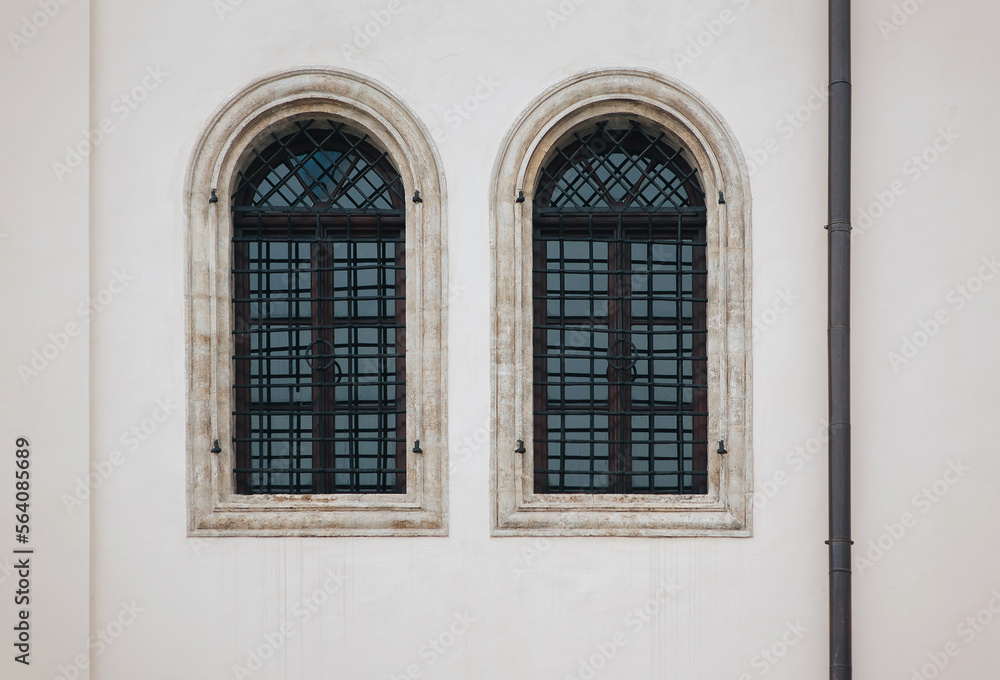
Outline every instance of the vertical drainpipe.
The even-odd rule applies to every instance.
[[[829,76],[828,264],[829,476],[830,680],[851,680],[852,674],[851,494],[850,361],[851,113],[850,53],[851,49],[850,0],[829,0]]]

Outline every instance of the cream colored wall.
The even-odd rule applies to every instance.
[[[90,285],[96,291],[121,270],[134,278],[91,323],[89,403],[92,465],[108,462],[112,471],[86,507],[70,516],[58,502],[82,472],[87,390],[86,339],[25,389],[10,369],[84,298],[81,189],[86,169],[55,183],[47,169],[84,124],[68,113],[83,98],[86,8],[72,7],[19,54],[6,54],[5,78],[25,94],[6,99],[18,128],[16,161],[4,163],[5,191],[18,206],[0,248],[7,304],[30,323],[30,332],[4,334],[8,359],[3,428],[32,430],[67,467],[44,481],[51,497],[39,500],[39,545],[53,552],[86,542],[85,510],[91,511],[91,632],[106,630],[132,601],[143,610],[93,660],[97,680],[241,678],[237,664],[256,678],[534,678],[549,680],[592,677],[581,665],[608,659],[596,678],[826,678],[825,263],[826,115],[825,3],[758,0],[691,2],[318,2],[106,0],[92,3],[90,117],[114,125],[93,156],[90,171]],[[183,394],[183,183],[193,145],[213,111],[232,93],[263,74],[302,65],[352,68],[384,83],[401,96],[436,134],[448,186],[451,305],[449,317],[451,536],[438,539],[186,539]],[[501,140],[517,115],[541,90],[575,72],[606,65],[657,69],[697,90],[727,119],[752,167],[754,282],[754,460],[758,498],[753,539],[490,539],[488,510],[489,322],[488,180]],[[1000,501],[996,435],[1000,279],[981,260],[1000,256],[1000,232],[993,214],[997,44],[992,34],[1000,13],[995,3],[896,0],[855,3],[854,499],[856,554],[872,561],[856,564],[855,635],[858,678],[930,677],[936,658],[943,677],[990,678],[1000,658],[1000,629],[988,607],[1000,608],[1000,547],[993,525]],[[68,561],[65,585],[46,584],[49,599],[64,588],[76,598],[57,622],[38,623],[38,677],[55,678],[76,652],[86,566]],[[29,197],[38,195],[53,226],[61,210],[74,225],[61,243],[38,232]],[[945,323],[914,354],[902,345],[938,314]],[[861,211],[895,188],[893,202],[867,224]],[[35,6],[20,0],[3,14],[6,29]],[[38,281],[35,270],[59,264],[59,286]],[[350,49],[354,27],[377,34]],[[256,668],[253,651],[274,652]]]
[[[87,663],[89,615],[89,513],[84,505],[70,516],[60,501],[61,492],[87,476],[90,437],[89,378],[91,343],[88,335],[90,299],[100,292],[88,290],[89,261],[88,206],[90,175],[87,167],[89,12],[86,2],[46,5],[47,12],[33,2],[10,0],[0,5],[0,102],[2,126],[0,160],[0,313],[3,319],[0,341],[0,517],[0,677],[51,680],[58,662],[73,665],[76,657]],[[15,542],[15,518],[26,508],[16,508],[17,439],[29,441],[28,543]],[[68,144],[74,148],[64,172],[54,172],[52,162],[66,161]],[[28,611],[28,631],[15,631],[22,611]],[[15,648],[22,632],[29,633],[29,650]],[[27,665],[14,660],[28,650]]]

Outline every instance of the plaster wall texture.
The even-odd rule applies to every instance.
[[[3,93],[3,170],[0,174],[0,307],[4,319],[0,351],[5,358],[0,377],[0,436],[3,464],[0,500],[5,516],[0,563],[0,617],[4,631],[0,673],[1,677],[51,678],[55,659],[71,659],[88,653],[90,589],[90,534],[87,508],[69,516],[58,497],[87,477],[91,444],[90,383],[91,321],[89,202],[91,183],[85,144],[71,171],[60,179],[52,170],[51,161],[66,159],[68,145],[75,147],[88,127],[90,10],[85,2],[61,7],[51,16],[32,3],[10,2],[0,8],[4,36],[0,66],[0,89]],[[13,657],[24,652],[13,647],[23,632],[29,636],[31,666],[16,662]],[[16,542],[15,520],[27,509],[26,543]],[[15,631],[22,611],[29,611],[28,630]],[[29,442],[27,458],[17,458],[21,439]],[[18,493],[28,493],[27,507],[17,508]],[[16,480],[15,473],[27,470],[29,479]],[[16,488],[17,481],[31,482],[28,490]],[[106,273],[100,287],[106,287],[111,274]],[[28,459],[27,469],[16,464]]]
[[[39,605],[59,614],[30,677],[55,678],[87,636],[84,580],[89,578],[90,634],[107,627],[133,599],[143,611],[92,663],[93,678],[540,678],[821,678],[827,675],[825,411],[826,4],[770,0],[647,2],[433,2],[95,1],[76,0],[20,52],[5,55],[14,153],[0,172],[14,204],[0,249],[5,304],[33,330],[5,335],[4,445],[20,426],[37,432],[63,466],[48,481],[37,522],[70,533],[37,537],[71,556],[62,568],[68,600],[55,606],[55,580]],[[156,406],[184,404],[184,183],[193,147],[215,109],[247,84],[267,73],[306,66],[353,69],[398,93],[433,132],[447,183],[450,306],[448,316],[449,537],[415,538],[188,538],[185,532],[185,416],[180,408],[156,422]],[[721,114],[742,145],[751,175],[753,276],[754,532],[753,538],[491,538],[489,528],[490,173],[510,125],[540,91],[582,70],[633,66],[662,72],[696,91]],[[995,339],[1000,333],[1000,235],[993,210],[996,88],[998,5],[981,1],[899,3],[854,3],[854,514],[855,568],[855,660],[859,678],[910,677],[946,653],[944,677],[988,677],[1000,659],[1000,624],[962,623],[1000,604],[1000,547],[993,528],[1000,503]],[[135,278],[90,324],[88,335],[26,387],[15,367],[87,295],[123,269]],[[92,466],[120,450],[122,461],[83,508],[70,515],[58,500],[85,471],[87,428]],[[109,118],[113,126],[84,167],[58,181],[49,165],[80,139],[88,101],[90,129]],[[19,0],[5,7],[2,26],[16,27],[37,5]],[[121,100],[137,88],[147,91],[125,114]],[[39,279],[40,266],[57,270],[58,277]]]

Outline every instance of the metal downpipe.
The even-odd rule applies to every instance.
[[[851,490],[850,363],[851,111],[851,0],[829,0],[829,77],[828,262],[828,324],[829,446],[830,673],[831,680],[850,680],[852,676]]]

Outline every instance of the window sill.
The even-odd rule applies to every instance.
[[[318,537],[341,536],[446,536],[448,532],[444,514],[405,501],[406,495],[392,494],[373,496],[351,495],[313,495],[298,496],[284,495],[231,496],[219,502],[212,511],[196,518],[195,526],[188,533],[192,536],[307,536]]]
[[[745,519],[724,508],[708,509],[666,504],[656,507],[647,504],[630,508],[618,507],[614,509],[566,509],[556,510],[550,507],[524,507],[498,516],[496,525],[491,532],[493,536],[612,536],[621,537],[682,537],[687,536],[748,537],[752,535]]]

